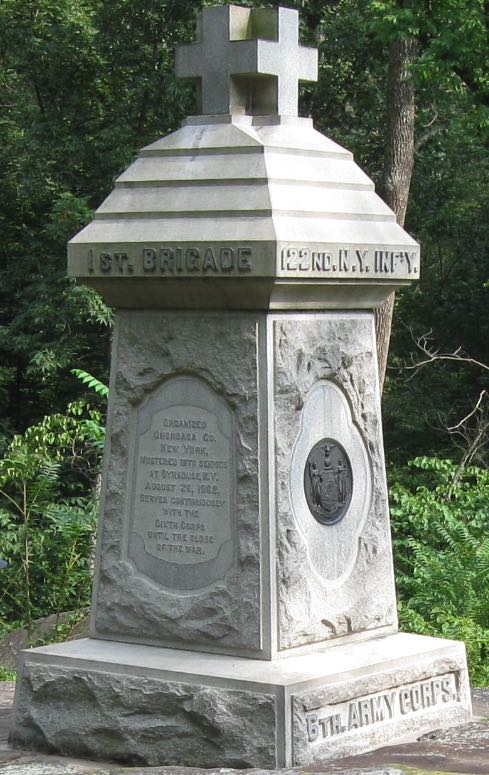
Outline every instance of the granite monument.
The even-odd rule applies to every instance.
[[[104,472],[90,639],[26,650],[19,673],[12,743],[66,753],[158,765],[277,767],[301,765],[359,752],[471,718],[464,644],[398,632],[382,436],[373,310],[393,291],[419,277],[419,246],[398,224],[350,153],[316,131],[310,119],[297,117],[298,82],[317,78],[317,51],[299,44],[297,11],[285,8],[253,9],[230,5],[203,9],[197,41],[177,49],[177,74],[196,80],[202,114],[188,118],[179,130],[142,150],[88,225],[69,244],[69,275],[97,289],[116,310]]]

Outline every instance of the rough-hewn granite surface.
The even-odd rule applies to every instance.
[[[218,313],[174,313],[123,311],[117,314],[113,352],[104,491],[102,501],[103,520],[98,550],[99,557],[94,602],[93,634],[99,637],[196,648],[252,652],[260,649],[260,573],[258,455],[257,340],[257,315]],[[237,563],[226,576],[209,587],[191,594],[165,591],[123,558],[123,541],[125,500],[130,494],[128,463],[131,441],[131,412],[169,376],[194,376],[202,380],[228,403],[235,417],[237,474]]]
[[[277,318],[274,324],[275,416],[275,434],[278,565],[279,644],[283,650],[337,637],[388,626],[395,630],[397,622],[382,438],[373,319],[372,313],[329,314]],[[294,445],[300,433],[301,411],[311,389],[321,381],[332,382],[342,391],[349,405],[354,423],[369,453],[371,464],[372,495],[367,517],[359,538],[351,534],[356,560],[351,574],[340,584],[322,580],[311,565],[305,542],[298,531],[293,515],[288,484]],[[332,551],[327,538],[336,527],[324,526],[324,552]],[[312,432],[311,446],[319,440]]]
[[[32,669],[26,666],[23,678],[23,690],[17,705],[12,741],[15,746],[43,750],[51,750],[74,756],[113,760],[145,765],[168,764],[183,764],[202,767],[231,766],[239,767],[262,766],[274,767],[275,761],[275,697],[261,694],[173,683],[141,677],[64,668],[37,664]]]
[[[114,346],[108,450],[102,527],[95,595],[94,636],[245,654],[260,653],[262,624],[266,643],[277,628],[262,617],[268,609],[267,490],[275,469],[276,499],[271,516],[277,531],[278,613],[279,649],[286,649],[373,631],[394,631],[397,626],[373,328],[371,313],[338,313],[273,315],[267,320],[273,335],[269,351],[265,342],[265,316],[245,313],[169,313],[125,311],[118,314]],[[219,581],[191,594],[165,590],[123,557],[124,518],[132,473],[127,468],[135,409],[167,379],[178,375],[200,379],[228,404],[235,420],[237,464],[236,565]],[[291,460],[300,433],[303,410],[311,391],[322,384],[333,384],[347,406],[369,475],[354,470],[357,502],[365,489],[365,514],[359,529],[341,537],[350,567],[340,582],[321,578],[309,555],[307,542],[299,531],[291,496]],[[275,468],[266,469],[266,373],[274,397],[270,460],[275,454]],[[340,527],[324,527],[324,553],[339,554],[331,537]],[[273,545],[271,576],[275,575]],[[312,426],[311,445],[317,441]],[[260,583],[266,594],[260,599]]]
[[[294,772],[305,775],[309,772],[320,774],[333,772],[340,775],[425,775],[432,771],[452,773],[476,773],[480,775],[489,775],[489,724],[485,718],[477,722],[463,724],[448,730],[435,732],[423,736],[418,741],[380,749],[344,759],[312,764],[305,769],[254,770],[226,770],[231,775],[290,775]],[[201,769],[197,767],[147,767],[143,765],[129,767],[106,760],[99,762],[19,749],[13,749],[6,746],[13,698],[14,684],[0,682],[0,717],[0,771],[6,775],[217,775],[223,771],[218,769]],[[489,713],[489,689],[477,689],[472,691],[474,710],[480,717],[487,717]]]
[[[416,737],[435,725],[442,726],[461,724],[470,720],[470,693],[463,652],[454,649],[452,655],[443,658],[424,660],[403,667],[399,666],[390,672],[384,670],[348,680],[333,686],[326,685],[292,695],[292,740],[294,765],[299,766],[354,755],[386,745],[399,738]],[[444,676],[454,674],[457,688],[456,693],[450,701],[445,702],[441,700],[434,705],[428,705],[412,713],[394,712],[392,719],[385,713],[385,720],[380,724],[371,723],[341,734],[328,736],[312,743],[308,741],[306,718],[308,712],[326,706],[329,713],[335,713],[335,706],[347,700],[352,700],[394,690],[397,695],[400,688],[413,686],[416,682],[430,681],[438,676]]]

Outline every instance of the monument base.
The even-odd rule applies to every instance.
[[[334,647],[313,654],[266,661],[90,639],[51,645],[24,652],[17,686],[11,742],[14,746],[60,752],[65,754],[151,765],[167,764],[206,767],[254,767],[269,768],[297,766],[363,752],[420,735],[434,729],[471,720],[471,704],[464,645],[458,642],[402,633]]]

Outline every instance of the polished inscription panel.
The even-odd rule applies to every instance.
[[[132,465],[132,481],[131,528],[128,543],[128,556],[137,569],[167,587],[188,590],[204,586],[224,576],[234,562],[234,522],[235,480],[233,415],[225,400],[200,379],[189,377],[176,377],[164,382],[137,411],[134,451]]]
[[[325,438],[314,445],[307,459],[304,474],[304,486],[307,504],[312,514],[318,522],[324,525],[333,525],[340,521],[345,514],[351,501],[353,480],[350,460],[342,446],[336,441],[330,438]]]

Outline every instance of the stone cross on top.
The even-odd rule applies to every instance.
[[[231,5],[204,8],[199,17],[197,43],[178,46],[176,53],[176,73],[178,77],[197,79],[202,114],[244,113],[254,115],[283,115],[296,116],[298,111],[298,81],[317,81],[318,63],[317,50],[299,45],[298,11],[286,8],[256,9]]]

